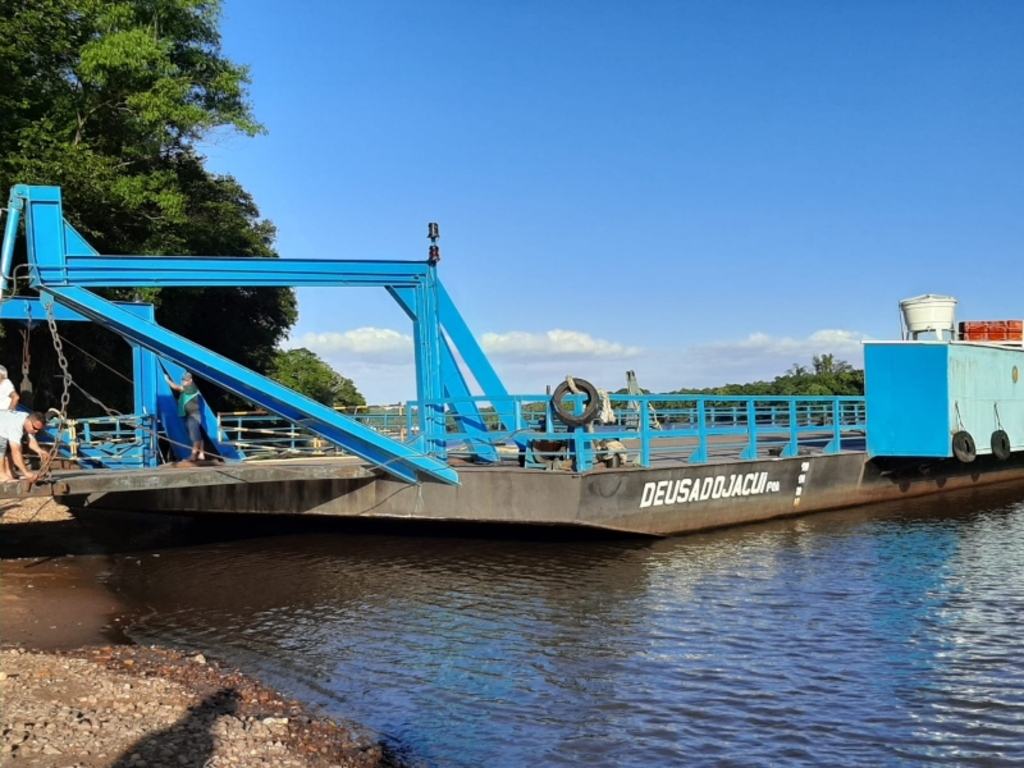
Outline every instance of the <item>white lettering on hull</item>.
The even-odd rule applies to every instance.
[[[754,472],[712,476],[703,478],[691,479],[653,481],[645,483],[639,507],[643,508],[690,503],[698,501],[725,499],[742,496],[755,496],[767,493],[776,493],[780,491],[780,481],[769,480],[767,472]]]

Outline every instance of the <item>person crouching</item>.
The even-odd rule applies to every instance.
[[[16,480],[11,464],[18,469],[29,483],[33,483],[38,479],[38,475],[27,468],[22,450],[22,439],[28,434],[29,448],[41,457],[45,454],[36,441],[35,434],[45,428],[45,417],[39,412],[28,413],[15,411],[0,411],[0,451],[4,456],[2,471],[2,477],[5,482]]]

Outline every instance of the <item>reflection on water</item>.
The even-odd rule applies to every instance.
[[[436,766],[629,765],[1012,765],[1024,760],[1024,505],[1005,499],[948,498],[822,515],[679,539],[647,541],[532,542],[326,534],[292,536],[164,551],[160,558],[124,558],[116,571],[118,588],[141,610],[131,634],[142,642],[173,642],[209,650],[311,700],[381,731],[416,764]]]

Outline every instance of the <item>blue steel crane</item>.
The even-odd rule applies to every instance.
[[[492,462],[498,457],[456,357],[456,353],[486,397],[507,398],[508,393],[437,276],[436,227],[432,226],[430,257],[424,261],[173,256],[101,255],[64,219],[59,187],[17,185],[12,188],[0,259],[0,271],[5,289],[12,284],[11,267],[19,221],[24,218],[30,286],[38,291],[43,311],[53,313],[57,306],[119,334],[140,351],[136,374],[144,379],[136,385],[137,408],[157,410],[157,399],[166,396],[157,358],[189,370],[264,409],[300,425],[396,477],[412,483],[425,478],[458,484],[458,474],[446,463],[446,412],[437,403],[443,399],[453,401],[452,412],[479,459]],[[398,442],[158,325],[152,314],[106,300],[92,291],[96,288],[197,287],[384,287],[413,322],[419,435],[409,443]],[[15,305],[3,317],[18,317],[19,310]]]
[[[132,349],[133,374],[132,378],[134,407],[132,413],[117,420],[134,426],[134,440],[127,444],[121,439],[106,441],[101,440],[95,445],[62,436],[61,456],[78,461],[85,468],[117,468],[156,467],[159,461],[156,429],[159,422],[172,450],[181,460],[190,454],[187,430],[178,415],[176,399],[160,371],[166,372],[173,380],[179,380],[184,369],[170,361],[158,357],[148,350],[129,342]],[[54,322],[89,322],[87,318],[55,303],[45,308],[40,298],[16,296],[5,298],[0,304],[0,319],[22,323],[29,329],[52,318]],[[201,407],[201,421],[219,456],[230,461],[239,460],[244,457],[233,444],[219,440],[216,416],[203,400]],[[150,303],[119,303],[124,309],[150,321],[155,321],[154,307]],[[81,426],[91,421],[72,419],[67,426]]]

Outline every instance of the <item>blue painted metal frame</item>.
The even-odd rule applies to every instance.
[[[9,201],[3,240],[0,250],[0,286],[5,292],[8,287],[12,265],[14,248],[19,225],[25,202],[23,197],[15,195],[12,189]]]
[[[677,404],[666,423],[672,428],[652,430],[648,419],[639,419],[639,432],[608,427],[593,433],[581,429],[562,431],[555,426],[547,396],[510,397],[438,279],[434,262],[275,260],[217,257],[101,256],[62,219],[59,189],[17,187],[14,194],[28,204],[11,208],[25,213],[33,285],[53,295],[58,303],[112,328],[153,355],[159,354],[383,467],[387,471],[411,481],[422,473],[455,482],[454,471],[432,457],[445,457],[450,441],[463,440],[473,454],[492,460],[498,457],[496,445],[506,441],[521,447],[538,437],[570,442],[578,471],[591,468],[599,442],[606,439],[639,440],[638,462],[647,467],[661,452],[681,450],[665,438],[684,438],[689,462],[708,462],[711,448],[735,447],[739,458],[754,459],[769,439],[781,457],[796,456],[806,441],[824,441],[820,449],[828,454],[841,450],[846,439],[865,430],[863,398],[761,397],[634,395],[611,396],[612,402],[638,403],[643,411],[655,403]],[[418,401],[408,412],[408,431],[423,454],[380,435],[169,332],[149,320],[140,320],[88,291],[88,287],[163,286],[384,286],[413,321]],[[543,402],[548,428],[524,436],[530,419],[521,408],[529,400]],[[493,405],[499,429],[490,429],[480,405]],[[483,395],[473,396],[459,361],[482,389]],[[9,218],[1,259],[9,259],[12,224]],[[454,417],[455,431],[447,432],[449,417]],[[139,400],[152,399],[152,393],[139,392]]]
[[[420,473],[457,484],[457,474],[443,463],[446,449],[444,413],[436,408],[419,409],[418,449],[439,458],[434,458],[381,437],[329,409],[292,393],[276,384],[191,343],[175,357],[167,344],[168,332],[151,322],[137,322],[118,312],[115,306],[83,290],[88,287],[199,286],[376,286],[410,291],[416,345],[417,396],[428,403],[445,395],[436,262],[296,259],[270,259],[221,257],[102,256],[63,217],[60,188],[18,185],[11,190],[11,210],[24,212],[30,276],[34,288],[50,291],[59,304],[71,307],[104,326],[115,330],[137,345],[186,366],[228,390],[316,430],[348,450],[379,465],[392,474],[413,482]],[[9,217],[3,245],[3,257],[10,257],[18,222]],[[141,356],[140,365],[153,365]],[[315,424],[322,416],[328,424]],[[140,389],[139,396],[153,397]],[[185,341],[175,336],[175,344]]]
[[[380,435],[331,409],[196,344],[155,324],[138,318],[81,287],[51,287],[46,289],[61,304],[118,333],[133,342],[254,403],[303,426],[374,464],[390,474],[409,482],[417,482],[420,474],[457,484],[458,478],[454,470],[436,459]]]
[[[435,262],[298,259],[269,259],[226,257],[111,256],[100,255],[63,217],[59,188],[18,185],[11,191],[11,209],[24,210],[32,284],[38,288],[221,286],[307,287],[312,286],[374,286],[387,288],[414,321],[417,399],[430,403],[448,394],[464,394],[469,390],[445,338],[446,334],[486,394],[507,394],[437,277]],[[445,458],[444,415],[437,408],[419,408],[418,446],[426,453]],[[9,219],[3,254],[13,249],[13,234],[18,224]],[[483,459],[494,458],[493,450],[484,441],[477,441]],[[469,427],[475,416],[470,409],[465,415]]]
[[[507,397],[507,393],[476,340],[455,308],[454,304],[441,283],[437,280],[436,287],[440,324],[444,332],[440,336],[440,368],[442,375],[443,397],[448,399],[461,431],[477,434],[479,438],[472,441],[475,455],[483,461],[494,462],[498,460],[497,450],[489,440],[487,427],[475,401],[467,400],[472,394],[464,375],[460,369],[448,337],[457,346],[469,371],[478,382],[482,380],[489,384],[483,389],[500,397]],[[413,322],[418,320],[415,291],[407,288],[388,287],[388,291]]]
[[[131,454],[141,466],[154,467],[159,463],[153,431],[159,423],[170,440],[172,449],[179,459],[185,459],[190,453],[187,434],[181,419],[177,415],[177,406],[174,394],[164,380],[161,366],[169,372],[173,370],[172,378],[178,379],[183,370],[168,361],[162,361],[149,350],[129,341],[133,357],[133,393],[134,413],[123,417],[124,421],[134,420],[137,424],[136,437],[140,447],[154,445],[153,449],[140,448],[139,452]],[[24,323],[30,328],[46,322],[48,304],[56,322],[89,322],[88,318],[54,301],[49,293],[41,292],[43,298],[13,297],[4,299],[0,306],[0,319]],[[216,416],[203,400],[201,412],[203,423],[219,455],[227,460],[240,460],[243,456],[233,445],[217,440]],[[156,322],[153,304],[142,303],[116,302],[117,306],[149,322]],[[113,466],[124,466],[128,452],[119,445]],[[101,466],[100,455],[82,466]],[[147,417],[152,417],[152,426],[143,423]],[[103,417],[95,422],[109,421],[114,417]],[[74,420],[75,424],[84,423],[90,420]],[[77,450],[88,453],[88,448],[84,446]]]
[[[158,464],[158,433],[157,416],[151,415],[145,416],[135,414],[123,417],[108,416],[83,419],[75,419],[68,422],[59,455],[75,460],[80,467],[88,469],[128,469],[154,467]]]

